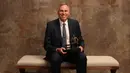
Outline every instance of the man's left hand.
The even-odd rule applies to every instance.
[[[80,50],[80,52],[83,52],[84,50],[82,46],[79,46]]]

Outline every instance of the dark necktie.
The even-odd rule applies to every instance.
[[[66,47],[66,32],[65,25],[67,24],[63,23],[63,32],[62,43],[62,47]]]

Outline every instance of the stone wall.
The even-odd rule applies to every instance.
[[[120,69],[116,72],[119,73],[129,73],[130,65],[130,19],[130,1],[128,0],[54,0],[2,0],[0,3],[0,55],[0,73],[19,73],[17,68],[15,66],[17,61],[24,55],[29,54],[33,54],[37,55],[40,54],[45,55],[45,51],[42,45],[46,25],[46,21],[47,22],[56,18],[57,18],[57,8],[61,2],[66,2],[70,5],[71,9],[71,17],[77,19],[80,23],[83,37],[85,40],[86,44],[85,53],[88,55],[108,55],[112,56],[118,60],[120,64]],[[109,71],[107,70],[89,70],[88,73],[109,73]],[[76,71],[74,70],[68,70],[66,71],[62,70],[63,73],[72,73]]]

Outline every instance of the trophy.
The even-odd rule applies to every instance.
[[[73,34],[71,41],[72,48],[73,47],[78,47],[79,43],[79,41],[78,37],[77,37],[74,35]]]
[[[70,45],[66,45],[66,50],[64,51],[69,52],[73,53],[80,52],[79,45],[79,41],[78,36],[77,38],[74,34],[70,40],[71,41]]]

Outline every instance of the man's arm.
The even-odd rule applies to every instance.
[[[44,49],[47,51],[56,51],[56,47],[51,44],[51,38],[53,37],[52,34],[52,28],[51,24],[47,23],[46,31],[45,32],[44,45]]]
[[[80,26],[78,21],[76,21],[77,25],[76,27],[78,36],[79,42],[79,47],[81,50],[82,52],[84,49],[84,41],[82,37],[81,32]]]

